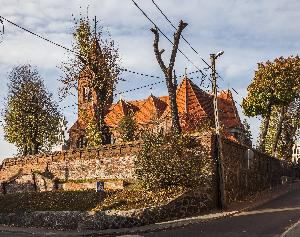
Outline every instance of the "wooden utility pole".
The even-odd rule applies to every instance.
[[[2,18],[1,20],[1,15],[0,18],[0,22],[2,25],[2,33],[0,29],[0,36],[4,35],[4,24]],[[1,42],[1,37],[0,39],[0,44]]]
[[[218,186],[218,196],[219,206],[221,209],[225,209],[226,207],[225,190],[224,179],[223,162],[222,147],[222,143],[220,133],[219,113],[218,112],[217,90],[217,82],[215,66],[215,60],[224,53],[223,52],[222,50],[221,52],[217,54],[218,55],[212,54],[210,55],[211,63],[212,74],[211,75],[212,79],[212,83],[213,101],[214,110],[215,126],[215,140],[216,138],[215,145],[215,153],[217,168],[217,174],[218,180],[217,178]]]

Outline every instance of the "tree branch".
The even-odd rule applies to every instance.
[[[165,74],[167,77],[167,70],[168,72],[167,68],[164,63],[161,56],[162,54],[165,50],[163,48],[160,52],[158,44],[159,42],[159,35],[157,27],[153,28],[151,28],[151,30],[153,33],[155,37],[154,40],[153,44],[154,50],[154,52],[156,56],[156,58],[162,70]]]
[[[169,65],[168,70],[170,75],[172,75],[173,68],[175,63],[176,56],[178,49],[179,42],[180,40],[181,34],[184,29],[188,24],[183,22],[182,19],[179,23],[179,25],[177,31],[174,35],[174,40],[173,47],[172,51]]]

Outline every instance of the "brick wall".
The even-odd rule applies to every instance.
[[[24,190],[32,191],[33,187],[37,191],[45,191],[52,190],[54,187],[53,179],[58,179],[67,183],[72,183],[73,180],[120,179],[130,179],[134,178],[134,160],[142,146],[141,142],[104,146],[100,149],[80,150],[73,150],[58,152],[52,154],[13,158],[4,160],[0,169],[0,182],[6,182],[6,191],[11,192],[17,192]],[[245,155],[248,147],[236,143],[228,140],[223,140],[223,162],[226,199],[229,203],[235,201],[243,199],[247,196],[279,184],[282,176],[292,176],[294,170],[286,163],[254,150],[254,158],[251,160],[249,169]],[[216,186],[216,169],[214,155],[214,138],[209,133],[204,136],[197,136],[197,140],[208,150],[207,162],[209,162],[211,171],[211,178],[207,187],[213,195],[217,195]],[[83,188],[91,188],[93,184],[87,184],[77,185],[66,184],[67,189],[77,189],[80,185]],[[34,172],[36,180],[28,181]],[[2,184],[0,188],[1,194],[3,191]],[[19,178],[15,177],[22,174]],[[299,168],[297,171],[299,176]]]
[[[47,154],[33,156],[12,158],[4,160],[0,169],[0,183],[5,182],[11,183],[11,185],[21,183],[16,178],[21,172],[24,177],[33,173],[47,173],[47,176],[52,179],[56,178],[63,181],[72,180],[99,179],[129,179],[134,177],[134,160],[139,151],[141,146],[140,142],[138,142],[125,144],[104,146],[99,149],[81,150],[72,150]],[[47,183],[48,181],[41,179],[38,180],[42,183]],[[43,185],[46,187],[50,185]],[[27,181],[22,182],[26,183]]]

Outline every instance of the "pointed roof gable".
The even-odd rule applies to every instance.
[[[241,128],[242,126],[241,122],[232,94],[230,90],[224,90],[219,93],[218,98],[218,104],[220,120],[225,127],[229,128],[233,128],[233,127],[237,128]]]
[[[185,76],[182,81],[178,87],[176,95],[176,99],[178,107],[178,111],[181,116],[187,114],[199,117],[213,116],[213,107],[212,102],[213,96],[208,93],[202,90],[189,79]],[[162,117],[166,117],[170,115],[170,107],[168,106]],[[169,100],[168,103],[169,105]]]
[[[98,40],[95,36],[92,40],[91,45],[90,51],[89,52],[89,56],[91,60],[95,60],[96,58],[96,56],[100,56],[101,55],[102,57],[102,51]]]
[[[166,109],[167,105],[165,102],[160,99],[156,97],[151,94],[145,101],[143,105],[140,107],[139,111],[136,112],[135,117],[137,122],[140,123],[147,123],[154,119],[159,118],[162,114],[165,109]]]
[[[138,110],[138,108],[130,103],[129,103],[122,99],[119,100],[119,101],[110,108],[108,113],[105,117],[105,121],[108,126],[117,126],[120,121],[123,117],[127,115],[131,112],[134,112]]]

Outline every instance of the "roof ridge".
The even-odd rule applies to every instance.
[[[188,90],[187,86],[189,85],[189,88],[190,86],[192,92],[196,98],[197,100],[196,99],[198,106],[199,106],[203,109],[198,97],[195,91],[195,90],[199,91],[197,90],[202,90],[188,78],[187,77],[185,78],[186,82],[186,97],[187,99],[188,97]],[[186,104],[188,104],[188,102],[186,98]],[[187,110],[186,108],[186,112],[188,112]]]

